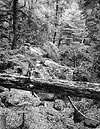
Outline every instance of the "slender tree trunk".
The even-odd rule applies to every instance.
[[[10,38],[11,32],[11,16],[9,14],[9,45],[11,42],[11,36]]]
[[[18,7],[18,0],[14,0],[13,3],[13,40],[11,48],[14,49],[16,48],[17,36],[17,21]]]
[[[58,13],[59,5],[57,4],[59,4],[58,0],[56,0],[56,10],[55,23],[55,29],[53,37],[53,43],[55,44],[57,32],[58,20]]]
[[[27,5],[28,3],[28,18],[27,23],[28,21],[28,33],[31,33],[31,16],[32,16],[31,12],[32,10],[31,1],[28,1]],[[27,37],[27,42],[30,42],[31,36],[31,35]]]
[[[28,1],[28,5],[29,9],[28,13],[29,17],[28,18],[28,23],[30,29],[31,26],[31,20],[30,22],[31,14],[31,5],[30,1]]]

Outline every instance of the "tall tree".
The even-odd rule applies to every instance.
[[[58,16],[59,4],[59,0],[54,1],[56,2],[56,7],[55,11],[56,9],[55,16],[55,20],[54,27],[55,29],[53,37],[53,42],[55,45],[56,36],[57,32],[58,20]]]
[[[18,8],[18,0],[14,0],[13,3],[13,33],[14,37],[13,35],[13,40],[11,48],[14,49],[16,48],[17,38],[17,27],[18,23],[17,22]]]

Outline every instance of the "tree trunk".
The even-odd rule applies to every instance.
[[[10,75],[5,74],[1,74],[0,77],[0,85],[6,88],[12,88],[25,90],[30,91],[36,91],[42,93],[51,93],[57,95],[61,95],[61,96],[63,95],[79,97],[87,98],[92,99],[100,100],[100,84],[95,83],[83,82],[70,81],[60,80],[45,80],[38,78],[39,79],[35,78],[32,78],[31,81],[29,77],[22,76]]]
[[[18,0],[14,0],[13,3],[13,40],[12,44],[11,49],[15,49],[16,48],[17,38],[17,23],[18,25],[17,21],[18,7]]]
[[[53,43],[55,44],[57,32],[58,20],[58,13],[59,5],[57,4],[59,4],[58,0],[56,0],[56,10],[55,23],[55,28],[54,26],[55,29],[53,37]]]
[[[30,21],[31,18],[31,14],[32,16],[31,12],[32,10],[31,9],[31,4],[29,0],[28,3],[28,8],[29,6],[28,15],[29,15],[28,20],[28,25],[30,29],[31,25],[31,19]]]

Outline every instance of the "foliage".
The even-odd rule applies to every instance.
[[[22,2],[18,0],[18,11],[16,14],[17,18],[16,23],[16,35],[17,39],[16,44],[16,48],[13,50],[11,50],[11,45],[12,47],[14,37],[13,24],[13,0],[5,0],[7,1],[0,0],[0,73],[3,73],[28,76],[30,79],[39,78],[46,80],[51,80],[53,79],[60,80],[94,82],[100,82],[100,0],[69,0],[65,1],[57,0],[40,0],[36,1],[32,0],[31,1],[27,0]],[[7,91],[7,93],[0,95],[2,102],[6,107],[10,108],[8,112],[7,121],[7,125],[8,129],[20,126],[23,122],[22,118],[25,114],[25,123],[27,126],[27,128],[52,128],[56,129],[63,128],[61,129],[70,128],[88,128],[88,124],[83,122],[75,123],[74,119],[76,115],[68,101],[66,107],[61,100],[57,100],[54,102],[48,102],[47,107],[43,106],[46,104],[40,102],[40,97],[34,97],[28,92],[26,93],[22,91]],[[75,101],[73,97],[73,101],[79,110],[89,117],[100,120],[99,108],[100,106],[97,102],[91,100],[83,99],[75,99]],[[14,106],[19,104],[19,107],[12,107]],[[25,106],[25,110],[23,109],[23,105]]]
[[[73,1],[71,5],[66,9],[65,8],[65,12],[63,12],[62,17],[61,21],[62,20],[63,27],[61,31],[61,35],[63,36],[66,35],[66,40],[68,36],[68,38],[72,38],[73,41],[77,41],[77,40],[74,39],[78,39],[79,42],[80,40],[81,41],[85,38],[87,34],[86,34],[87,32],[86,31],[85,18],[83,14],[82,13],[82,9],[81,11],[77,2]]]
[[[85,3],[85,13],[87,17],[86,20],[86,25],[88,29],[88,34],[89,42],[91,49],[90,53],[92,53],[92,61],[93,59],[92,65],[92,69],[91,73],[92,71],[92,76],[93,76],[96,78],[92,80],[97,81],[99,82],[99,75],[98,77],[99,73],[99,65],[98,61],[99,55],[99,41],[100,43],[99,33],[100,29],[99,24],[99,18],[100,14],[99,13],[100,9],[99,8],[100,4],[99,1],[95,1],[94,5],[93,3],[94,1],[89,2],[91,1],[88,2],[90,3],[86,2]]]

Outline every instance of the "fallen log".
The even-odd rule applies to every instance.
[[[92,99],[100,100],[100,84],[96,83],[82,82],[71,81],[59,80],[45,80],[37,78],[31,78],[31,79],[27,77],[23,76],[19,76],[14,74],[15,75],[5,74],[0,74],[0,86],[2,86],[6,88],[12,88],[24,90],[31,91],[37,91],[43,93],[52,93],[58,95],[65,95],[69,96],[82,97]]]

